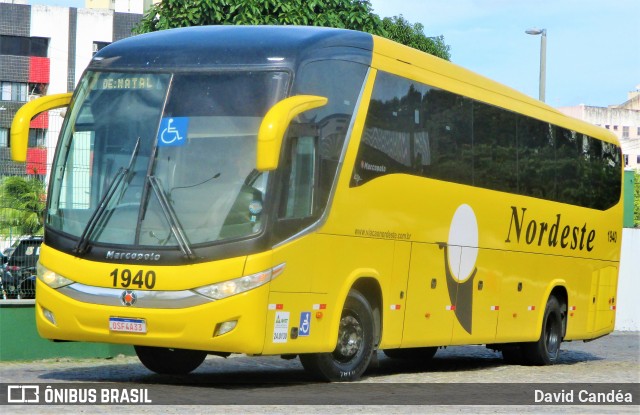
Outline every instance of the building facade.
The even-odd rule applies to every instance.
[[[0,177],[15,175],[37,175],[46,177],[62,120],[61,111],[50,111],[35,118],[31,123],[27,164],[17,164],[10,161],[9,137],[11,123],[18,109],[27,102],[40,96],[73,91],[85,68],[94,54],[103,47],[117,40],[131,36],[131,29],[141,20],[142,14],[117,12],[111,9],[83,9],[37,5],[17,4],[0,0]]]
[[[627,101],[619,105],[614,105],[607,107],[598,107],[582,105],[570,107],[564,107],[558,109],[568,115],[602,127],[611,131],[619,138],[621,145],[626,167],[640,171],[640,84],[636,90],[629,92]]]

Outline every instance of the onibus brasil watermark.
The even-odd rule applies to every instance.
[[[12,404],[149,404],[154,403],[150,397],[148,388],[114,387],[99,387],[75,385],[71,387],[68,385],[42,385],[26,384],[22,385],[7,385],[7,403]]]

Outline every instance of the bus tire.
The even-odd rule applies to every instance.
[[[563,324],[560,304],[555,296],[550,296],[545,309],[540,337],[537,342],[523,343],[521,347],[524,359],[529,365],[551,365],[558,361],[561,342],[563,334]]]
[[[199,367],[206,357],[207,353],[202,351],[182,349],[142,346],[133,346],[139,359],[146,368],[158,374],[173,375],[182,375],[187,374]]]
[[[383,350],[384,354],[388,357],[394,359],[398,359],[420,361],[424,362],[429,361],[433,358],[437,351],[439,347],[417,347],[413,348],[407,348],[387,349]]]
[[[375,349],[374,319],[373,312],[369,303],[363,295],[356,290],[352,290],[347,297],[341,316],[336,347],[333,352],[327,353],[301,354],[300,359],[304,368],[318,379],[326,381],[351,381],[359,379],[368,367]]]

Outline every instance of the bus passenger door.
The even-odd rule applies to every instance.
[[[438,244],[412,243],[411,254],[404,328],[403,332],[402,347],[414,347],[447,345],[451,343],[452,329],[455,316],[453,312],[454,308],[449,295],[446,273],[444,268],[443,251]]]

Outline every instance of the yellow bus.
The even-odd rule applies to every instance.
[[[13,123],[11,148],[14,160],[25,160],[29,119],[39,111],[68,105],[49,180],[45,236],[38,269],[36,315],[40,336],[54,340],[132,344],[144,366],[157,373],[187,373],[198,367],[208,354],[230,354],[299,356],[304,368],[325,381],[359,379],[379,350],[394,359],[430,359],[440,346],[479,344],[501,351],[506,359],[536,365],[556,363],[562,341],[596,339],[614,330],[622,216],[621,189],[621,152],[615,137],[605,130],[566,117],[546,105],[450,63],[371,34],[328,28],[215,26],[171,30],[119,40],[95,54],[74,93],[47,97],[26,104]]]

